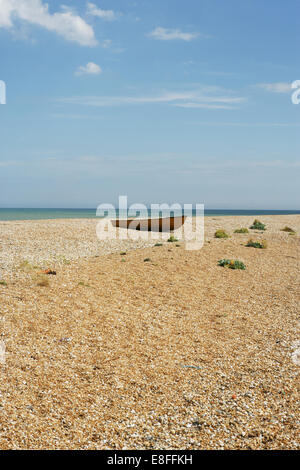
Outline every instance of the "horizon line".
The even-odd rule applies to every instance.
[[[0,210],[56,210],[60,211],[67,210],[82,210],[97,211],[97,207],[83,207],[85,208],[79,207],[1,207],[0,205]],[[261,209],[255,208],[216,208],[204,207],[204,211],[210,210],[215,211],[272,211],[287,211],[300,212],[300,208],[298,209],[277,209],[265,208]],[[145,205],[147,209],[151,209],[151,206]],[[116,207],[117,211],[120,207]],[[193,204],[194,207],[197,204]],[[167,208],[162,210],[168,210]],[[127,208],[130,209],[130,206]]]

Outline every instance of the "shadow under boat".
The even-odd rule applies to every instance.
[[[183,225],[185,221],[187,216],[175,216],[171,217],[163,217],[155,218],[137,219],[133,218],[127,219],[114,219],[110,221],[114,227],[123,228],[141,231],[169,232],[173,231],[179,228]]]

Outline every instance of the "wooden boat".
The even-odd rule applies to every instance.
[[[123,228],[141,231],[169,232],[171,232],[181,227],[185,223],[186,216],[174,216],[172,217],[164,217],[154,218],[140,219],[136,218],[122,219],[114,219],[110,221],[114,227]]]

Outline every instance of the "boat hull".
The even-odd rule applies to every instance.
[[[119,219],[111,220],[111,222],[114,227],[123,228],[141,231],[169,232],[171,232],[181,227],[185,223],[186,216],[180,216],[176,217],[157,218],[139,219]]]

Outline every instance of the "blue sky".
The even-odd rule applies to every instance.
[[[130,203],[173,202],[204,203],[207,208],[299,209],[300,143],[300,106],[292,103],[292,83],[299,78],[300,0],[281,1],[241,0],[138,0],[48,1],[48,8],[44,0],[0,0],[0,80],[5,81],[7,89],[6,105],[0,105],[0,207],[95,207],[100,203],[117,201],[119,194],[127,194]]]

